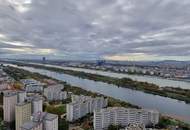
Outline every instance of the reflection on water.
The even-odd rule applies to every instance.
[[[183,119],[187,122],[190,122],[190,104],[187,104],[181,101],[177,101],[177,100],[159,96],[153,95],[138,91],[125,88],[118,87],[116,86],[101,82],[96,82],[91,80],[85,79],[83,79],[69,75],[50,71],[41,69],[37,69],[29,67],[19,67],[21,68],[32,72],[36,72],[59,80],[65,81],[70,84],[74,86],[77,86],[86,90],[87,90],[103,94],[114,98],[123,100],[124,101],[129,102],[132,104],[134,104],[144,108],[155,109],[159,110],[161,113],[173,116],[174,117],[178,117]]]

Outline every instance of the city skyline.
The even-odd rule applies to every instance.
[[[134,0],[84,0],[53,0],[0,0],[0,58],[19,58],[32,59],[46,57],[49,59],[82,60],[94,60],[99,59],[124,61],[128,60],[133,61],[144,60],[148,61],[153,60],[175,60],[190,61],[190,56],[189,32],[190,24],[189,10],[190,0],[146,0],[142,1]]]

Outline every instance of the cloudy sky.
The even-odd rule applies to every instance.
[[[0,0],[0,58],[38,58],[44,56],[51,58],[61,59],[82,60],[104,59],[111,60],[190,60],[190,0]]]

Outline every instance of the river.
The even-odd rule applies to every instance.
[[[49,67],[54,67],[63,69],[68,70],[80,71],[83,72],[95,74],[106,76],[114,77],[119,78],[129,78],[133,80],[145,82],[152,83],[157,85],[161,87],[167,87],[165,86],[174,87],[176,88],[177,87],[185,89],[190,89],[190,82],[174,80],[162,78],[161,77],[151,76],[134,75],[125,74],[112,72],[108,72],[99,70],[86,69],[82,68],[66,67],[54,65],[43,64],[31,63],[29,64],[33,64],[42,65]]]
[[[149,94],[139,91],[119,87],[105,83],[101,82],[97,82],[90,80],[86,79],[82,79],[77,77],[65,74],[42,69],[38,69],[30,67],[17,67],[27,70],[31,72],[35,72],[63,81],[65,81],[70,84],[74,86],[77,86],[83,89],[88,90],[94,92],[100,93],[104,95],[108,96],[137,105],[143,108],[150,109],[156,109],[162,113],[170,116],[175,117],[188,123],[190,123],[190,104],[186,104],[185,102],[165,97],[158,96],[150,94]]]

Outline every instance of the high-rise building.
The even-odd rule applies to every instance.
[[[47,130],[58,130],[58,116],[54,114],[47,113],[45,117],[44,118],[44,129]]]
[[[44,112],[40,112],[33,114],[33,115],[31,119],[31,121],[25,123],[21,126],[21,130],[58,130],[58,117],[57,115]]]
[[[40,82],[36,80],[32,79],[25,79],[20,81],[24,84],[26,92],[32,93],[41,92],[43,91],[43,85],[45,85]]]
[[[32,114],[34,114],[38,112],[42,112],[43,106],[43,98],[39,96],[35,95],[33,96],[28,96],[26,99],[26,100],[31,102],[32,104]]]
[[[24,102],[26,98],[26,91],[18,91],[17,96],[18,94],[17,100],[18,98],[17,102],[20,103]]]
[[[67,92],[66,91],[62,91],[62,89],[65,87],[61,84],[56,84],[58,85],[54,85],[48,86],[48,87],[44,89],[44,95],[47,99],[47,100],[51,101],[55,100],[55,101],[59,100],[63,100],[67,98]]]
[[[89,96],[85,96],[81,95],[80,96],[76,95],[72,95],[72,102],[68,104],[67,104],[66,108],[67,114],[67,120],[71,122],[83,117],[87,114],[90,113],[92,113],[94,110],[101,109],[107,106],[107,98],[101,97],[99,97],[93,98]]]
[[[42,112],[43,110],[42,111],[43,107],[43,99],[39,97],[38,97],[34,98],[34,100],[32,102],[32,113]]]
[[[21,126],[25,123],[29,121],[30,121],[31,115],[31,102],[24,102],[16,104],[15,111],[16,115],[15,113],[16,117],[16,130],[21,130]]]
[[[4,92],[3,102],[4,116],[4,120],[5,122],[9,122],[9,123],[14,121],[15,119],[15,106],[17,102],[17,93],[15,92],[6,92],[5,94]]]
[[[129,109],[121,107],[109,107],[111,108],[107,108],[99,110],[95,110],[94,113],[94,122],[93,120],[94,126],[94,130],[101,130],[105,129],[109,127],[109,125],[118,125],[127,126],[130,124],[144,124],[145,126],[148,125],[152,124],[154,125],[158,123],[159,121],[159,112],[155,110],[136,109]]]

